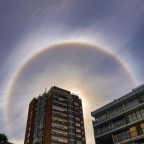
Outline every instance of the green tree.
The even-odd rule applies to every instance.
[[[11,143],[10,143],[6,135],[5,134],[1,134],[0,132],[0,144],[13,144]]]

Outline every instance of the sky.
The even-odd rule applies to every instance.
[[[33,98],[38,96],[44,92],[45,88],[50,89],[50,87],[55,85],[68,90],[79,95],[82,99],[83,105],[85,128],[86,138],[87,144],[94,144],[94,137],[93,133],[91,112],[108,103],[126,94],[136,87],[144,83],[144,69],[143,65],[144,59],[144,0],[56,0],[10,0],[1,0],[0,3],[0,85],[0,133],[5,133],[11,141],[17,144],[23,144],[25,131],[28,108],[29,103]]]

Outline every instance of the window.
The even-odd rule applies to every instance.
[[[75,134],[69,134],[69,139],[75,139]]]
[[[75,120],[80,121],[80,118],[79,117],[75,117]]]
[[[140,109],[141,116],[144,118],[144,109]]]
[[[81,133],[81,129],[76,128],[76,132]]]
[[[80,123],[76,123],[76,126],[79,127],[80,127]]]
[[[62,135],[63,136],[67,136],[69,134],[67,132],[59,130],[53,129],[52,129],[51,133],[54,134]]]
[[[79,116],[81,114],[79,112],[75,112],[75,115]]]
[[[73,116],[69,116],[68,119],[70,121],[74,121],[74,117]]]
[[[68,109],[57,106],[53,105],[52,107],[55,111],[56,110],[64,112],[67,112],[67,110]]]
[[[77,144],[82,144],[82,142],[81,141],[77,141]]]
[[[110,117],[120,114],[123,110],[123,109],[122,105],[119,106],[109,111],[109,115]]]
[[[79,107],[75,106],[74,109],[75,107],[75,111],[79,111]]]
[[[79,103],[78,102],[74,102],[74,105],[79,106]]]
[[[69,124],[69,126],[74,127],[74,125],[75,127],[74,122],[70,121]]]
[[[102,133],[105,133],[109,131],[109,127],[110,126],[106,125],[100,128]]]
[[[76,135],[77,138],[81,138],[81,135],[79,134]]]
[[[67,104],[59,101],[53,100],[53,104],[60,106],[62,106],[66,107],[67,105]]]
[[[53,136],[50,138],[54,141],[66,143],[68,143],[68,139],[59,137]]]
[[[63,101],[67,99],[62,98],[58,98],[58,100]]]
[[[128,115],[128,119],[130,123],[140,119],[144,118],[144,109],[139,109],[141,110],[138,110],[129,114]]]
[[[105,120],[107,117],[107,113],[105,113],[101,115],[96,118],[96,122],[99,122]]]
[[[140,105],[140,102],[138,98],[134,98],[136,99],[131,100],[126,103],[125,104],[125,109],[129,109],[138,105],[139,103]]]
[[[112,124],[112,128],[117,128],[126,124],[126,122],[124,118],[121,118],[121,119],[114,121],[110,124]]]
[[[27,139],[30,135],[30,131],[27,136]]]
[[[124,130],[126,131],[122,131],[113,135],[114,139],[115,144],[116,143],[122,141],[123,141],[130,138],[129,131],[130,130]]]
[[[137,132],[136,127],[132,127],[128,130],[130,130],[130,134],[131,138],[136,137],[137,136]]]
[[[142,124],[139,124],[130,128],[130,134],[131,138],[136,137],[139,135],[143,134],[144,132],[144,123],[140,123]]]
[[[63,124],[66,124],[67,122],[67,120],[62,118],[52,116],[52,121],[55,122],[59,122]]]
[[[69,100],[68,101],[68,105],[73,105],[73,101]]]
[[[69,128],[69,133],[73,133],[74,135],[75,131],[75,128],[71,128],[73,127]]]
[[[75,139],[69,139],[69,144],[75,144]]]
[[[65,125],[54,123],[52,123],[52,127],[54,128],[67,129],[69,128]]]
[[[73,116],[74,114],[74,112],[70,111],[68,111],[68,115],[69,115]]]
[[[27,144],[29,143],[29,137],[27,140]]]
[[[55,116],[66,118],[67,118],[67,114],[65,114],[61,112],[56,111],[52,111],[52,115]]]
[[[31,127],[29,127],[29,132],[31,129]]]
[[[140,126],[143,134],[144,132],[144,123],[140,124]]]
[[[141,99],[143,103],[144,101],[144,94],[141,94]]]

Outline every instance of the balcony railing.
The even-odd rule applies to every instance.
[[[112,123],[112,129],[114,129],[122,126],[126,124],[126,120],[121,120],[119,121],[118,121],[114,123]]]
[[[122,144],[126,142],[133,141],[136,139],[139,140],[137,139],[142,139],[140,138],[144,136],[144,129],[142,129],[140,133],[136,132],[138,131],[136,130],[132,132],[129,132],[122,136],[118,135],[120,136],[114,136],[114,143],[116,144],[120,144],[118,143]]]
[[[140,102],[139,104],[135,105],[134,106],[129,108],[130,109],[123,109],[123,111],[122,111],[119,113],[118,113],[115,115],[107,117],[104,119],[99,119],[101,120],[95,119],[97,120],[93,121],[94,126],[109,120],[112,118],[116,117],[127,112],[140,106],[144,104],[144,102]]]
[[[97,131],[95,133],[96,137],[97,136],[104,134],[108,132],[110,132],[110,131],[125,125],[126,124],[126,120],[123,119],[123,120],[118,121],[114,123],[113,123],[110,125],[103,127]]]

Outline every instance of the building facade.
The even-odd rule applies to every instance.
[[[80,98],[77,95],[70,93],[71,92],[54,86],[47,92],[46,92],[37,98],[35,98],[30,102],[29,107],[26,130],[25,135],[25,139],[24,144],[86,144],[85,135],[84,122],[83,117],[82,102]]]
[[[132,90],[133,91],[124,96],[119,98],[108,104],[92,112],[91,114],[94,118],[93,125],[95,140],[96,144],[144,144],[144,85],[142,85],[138,87]]]

